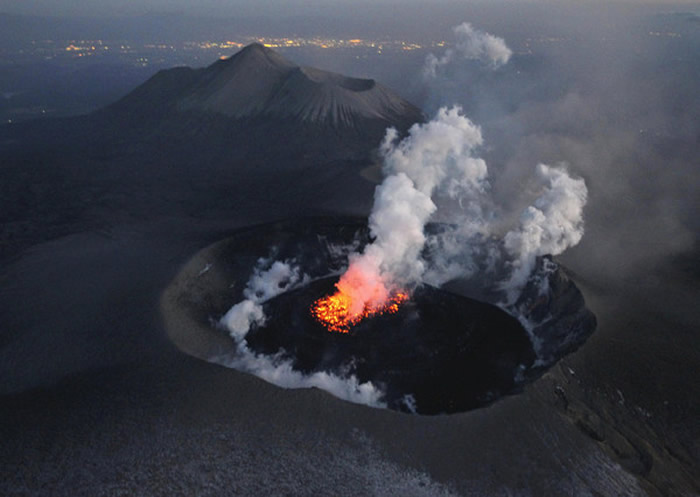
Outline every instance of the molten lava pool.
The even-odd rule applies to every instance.
[[[332,297],[336,295],[335,278],[326,278],[273,298],[263,305],[267,318],[265,325],[251,330],[246,337],[247,345],[256,352],[271,355],[279,353],[292,361],[294,369],[304,373],[325,372],[353,374],[362,382],[371,381],[386,393],[385,401],[390,408],[428,414],[459,412],[489,404],[501,396],[517,391],[523,381],[521,372],[532,367],[535,357],[528,335],[517,320],[496,307],[429,286],[418,287],[410,296],[398,293],[392,296],[392,303],[381,309],[370,309],[363,313],[362,319],[318,318],[338,306],[339,316],[343,316],[343,302],[337,303]]]
[[[386,301],[362,306],[361,312],[352,313],[352,296],[338,288],[335,293],[317,300],[313,304],[310,310],[311,314],[331,332],[347,333],[355,326],[364,319],[369,319],[386,313],[394,314],[399,311],[400,306],[408,300],[409,296],[407,291],[398,291],[391,293]]]

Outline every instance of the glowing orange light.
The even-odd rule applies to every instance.
[[[377,304],[366,304],[361,312],[354,314],[350,312],[353,302],[352,296],[339,288],[334,294],[317,300],[311,305],[311,314],[331,332],[346,333],[363,319],[384,314],[392,314],[398,312],[400,305],[409,299],[408,293],[401,291],[393,292],[384,302]]]

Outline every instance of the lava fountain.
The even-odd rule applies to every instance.
[[[364,319],[388,313],[393,314],[398,312],[400,306],[409,299],[408,293],[403,291],[392,292],[386,301],[375,304],[366,304],[360,312],[352,315],[350,311],[353,307],[354,301],[352,295],[345,292],[336,284],[337,292],[315,301],[311,308],[311,314],[331,332],[348,333],[350,329]]]
[[[373,272],[364,270],[361,264],[352,264],[335,285],[336,289],[335,293],[317,300],[311,306],[311,314],[331,332],[348,333],[350,329],[364,319],[379,315],[396,313],[401,305],[409,299],[409,295],[406,290],[398,289],[386,284],[380,276]]]

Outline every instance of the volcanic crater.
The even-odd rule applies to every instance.
[[[314,302],[334,292],[339,273],[347,262],[347,247],[360,248],[370,240],[365,220],[335,217],[293,220],[246,228],[199,252],[178,275],[164,294],[162,304],[167,330],[174,342],[184,351],[211,362],[233,365],[242,344],[252,353],[287,362],[300,374],[328,373],[344,379],[352,375],[361,383],[370,382],[382,392],[382,404],[391,409],[420,414],[438,414],[462,412],[487,405],[504,396],[518,392],[564,355],[581,345],[597,325],[575,285],[559,267],[546,260],[549,295],[541,295],[526,287],[519,300],[519,316],[496,305],[446,290],[424,284],[410,291],[410,297],[395,310],[361,320],[343,333],[329,331],[312,313]],[[244,288],[258,259],[268,256],[277,260],[294,260],[311,281],[285,291],[261,304],[266,318],[261,324],[253,325],[240,344],[228,336],[218,321],[231,306],[244,299]],[[527,330],[521,325],[537,316],[546,316]],[[466,287],[452,284],[452,290]]]

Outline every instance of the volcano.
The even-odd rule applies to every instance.
[[[380,120],[388,123],[407,118],[413,122],[420,120],[420,111],[394,92],[371,79],[358,79],[310,67],[300,67],[289,61],[276,52],[257,43],[246,47],[231,58],[220,60],[201,72],[178,98],[178,107],[183,110],[196,110],[218,113],[237,118],[256,116],[290,117],[306,122],[318,122],[334,126],[357,126],[364,120]]]
[[[297,126],[311,126],[317,131],[328,130],[337,133],[352,131],[365,137],[380,140],[386,128],[391,126],[406,130],[413,123],[424,120],[422,112],[395,92],[372,79],[355,78],[310,67],[302,67],[288,60],[278,53],[257,43],[247,46],[229,58],[220,59],[208,67],[199,69],[179,67],[161,71],[119,101],[104,110],[108,114],[135,117],[178,119],[190,120],[190,130],[200,129],[203,121],[207,121],[208,132],[212,132],[211,123],[223,121],[230,123],[243,121],[252,126],[264,123],[293,123]],[[296,135],[304,135],[303,129],[285,131],[280,137],[287,141],[293,141]]]
[[[427,414],[461,412],[488,404],[502,396],[516,391],[523,381],[518,373],[531,367],[536,358],[528,335],[516,319],[494,306],[425,285],[413,290],[410,300],[404,302],[393,312],[374,315],[356,323],[347,333],[332,333],[311,314],[310,309],[316,299],[333,291],[336,278],[323,278],[297,290],[290,291],[268,301],[264,306],[266,320],[264,325],[252,329],[245,338],[249,349],[270,356],[280,353],[292,362],[294,369],[307,374],[322,372],[353,374],[362,382],[371,382],[381,388],[385,396],[384,400],[389,408]]]

